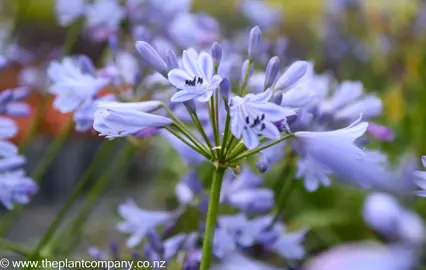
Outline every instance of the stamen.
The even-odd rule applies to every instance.
[[[250,124],[249,116],[247,116],[245,120],[246,120],[246,124]]]
[[[260,121],[261,120],[262,122],[265,118],[265,114],[262,114],[261,117]]]
[[[197,83],[199,84],[203,84],[203,78],[199,77],[198,78]]]
[[[260,131],[263,131],[265,128],[265,123],[262,123],[261,126]]]

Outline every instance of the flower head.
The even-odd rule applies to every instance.
[[[246,94],[243,98],[236,96],[232,98],[230,107],[231,123],[231,130],[234,136],[238,139],[242,137],[245,145],[251,150],[259,145],[259,135],[261,135],[272,140],[276,140],[280,138],[280,133],[274,122],[283,120],[288,116],[295,114],[293,110],[281,107],[269,101],[272,96],[272,90],[269,89],[264,92],[257,94]]]
[[[38,188],[35,182],[30,178],[25,176],[24,170],[19,170],[17,171],[0,173],[0,202],[9,210],[13,208],[14,203],[26,204],[29,202],[30,196],[36,193]]]
[[[138,245],[149,231],[157,226],[166,222],[173,218],[173,214],[169,212],[161,211],[148,211],[140,209],[133,200],[129,200],[118,207],[118,211],[121,217],[124,218],[124,221],[118,225],[118,230],[122,232],[132,234],[132,236],[128,239],[127,244],[128,247],[134,247]]]
[[[358,120],[351,125],[345,128],[333,131],[317,132],[295,132],[297,150],[301,156],[302,161],[299,164],[299,176],[305,176],[305,184],[308,190],[315,190],[319,183],[329,185],[328,174],[331,173],[337,175],[341,180],[352,181],[356,184],[363,187],[375,187],[387,179],[388,174],[383,165],[383,156],[379,156],[371,152],[365,152],[358,147],[354,142],[366,132],[368,125],[366,122],[361,122]]]
[[[182,63],[183,61],[183,68],[175,69],[171,70],[168,74],[168,79],[176,88],[181,89],[172,96],[171,101],[174,102],[181,102],[194,99],[200,102],[204,102],[208,101],[218,87],[222,79],[219,75],[214,75],[214,64],[211,55],[204,52],[198,54],[194,49],[190,49],[183,52]]]
[[[56,109],[63,113],[73,112],[76,109],[86,100],[94,97],[96,93],[108,83],[107,79],[95,76],[87,73],[83,73],[80,63],[70,58],[64,58],[62,62],[54,61],[51,63],[47,71],[49,77],[53,83],[49,88],[49,92],[57,96],[56,97],[53,104]]]

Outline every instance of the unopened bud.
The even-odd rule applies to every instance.
[[[138,41],[135,46],[144,61],[152,68],[167,78],[168,71],[169,71],[166,63],[165,62],[158,53],[151,45],[146,42],[142,41]]]
[[[256,163],[256,166],[258,170],[260,173],[264,173],[268,170],[269,166],[269,163],[267,159],[265,154],[261,153]]]
[[[268,63],[266,68],[264,85],[264,89],[271,87],[276,78],[280,68],[280,59],[276,56],[272,58],[271,58]]]
[[[259,52],[260,48],[262,34],[260,28],[257,26],[256,26],[251,29],[249,36],[248,55],[248,56],[250,59],[254,59]]]
[[[271,102],[277,105],[281,105],[282,101],[283,95],[281,91],[278,91],[274,93],[272,97]]]
[[[289,88],[299,81],[306,73],[307,72],[309,67],[309,63],[305,61],[297,61],[288,67],[288,69],[281,76],[275,86],[275,89],[280,90],[284,90]]]
[[[214,42],[212,46],[211,52],[215,67],[216,65],[217,67],[220,63],[222,56],[222,49],[221,45],[217,42]]]
[[[178,60],[176,55],[173,51],[169,50],[166,55],[166,60],[167,66],[169,70],[175,69],[179,67]]]

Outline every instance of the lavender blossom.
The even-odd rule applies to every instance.
[[[305,270],[339,270],[343,269],[348,270],[412,270],[416,263],[416,257],[414,251],[403,246],[390,246],[388,247],[376,244],[366,243],[356,243],[354,244],[347,244],[332,248],[324,252],[308,262],[302,269]]]
[[[29,89],[25,87],[20,87],[13,89],[7,89],[0,93],[0,113],[11,116],[27,116],[30,112],[30,107],[25,103],[20,101],[28,95]]]
[[[123,9],[116,0],[95,0],[93,4],[88,5],[86,8],[86,24],[88,28],[94,30],[95,32],[96,39],[104,39],[117,31],[119,25],[123,19],[125,14]]]
[[[272,28],[276,26],[281,22],[282,18],[282,10],[279,8],[269,7],[266,1],[258,0],[241,0],[240,9],[243,14],[253,22],[251,23],[258,25],[263,28]]]
[[[242,98],[238,96],[233,97],[231,101],[230,111],[231,119],[231,130],[234,136],[239,139],[242,138],[247,148],[252,149],[258,146],[260,141],[258,136],[261,135],[272,140],[276,140],[280,138],[280,133],[274,122],[280,121],[291,115],[296,113],[292,110],[281,107],[269,101],[272,96],[272,90],[268,88],[265,92],[257,94],[247,94]]]
[[[144,61],[150,65],[150,67],[164,76],[167,77],[167,74],[168,70],[167,65],[165,62],[158,53],[151,45],[146,42],[142,41],[138,41],[135,46]]]
[[[107,79],[98,77],[92,74],[83,73],[81,69],[81,65],[77,62],[70,58],[64,58],[62,62],[52,61],[47,71],[49,78],[54,82],[49,88],[49,92],[56,95],[53,105],[58,110],[63,113],[71,112],[78,108],[85,100],[93,98],[97,93],[100,90],[107,85],[108,81]]]
[[[37,186],[35,182],[30,178],[26,176],[24,170],[17,170],[19,171],[7,172],[1,172],[0,189],[0,202],[10,211],[13,207],[14,203],[25,204],[29,202],[31,196],[37,192]]]
[[[18,148],[12,143],[5,140],[12,138],[16,135],[18,130],[16,125],[15,122],[8,118],[2,117],[0,117],[0,156],[5,157],[13,155],[16,155],[18,152]]]
[[[425,229],[422,218],[409,210],[405,209],[399,204],[397,200],[390,195],[383,193],[372,193],[366,200],[364,206],[364,218],[371,228],[375,229],[378,232],[389,239],[399,241],[418,247],[422,245],[426,239]]]
[[[77,0],[73,1],[63,0],[56,0],[55,3],[55,12],[60,25],[63,26],[67,26],[71,25],[74,21],[84,14],[86,6],[87,5],[86,0]]]
[[[354,144],[355,140],[360,137],[366,132],[368,125],[366,122],[361,122],[359,120],[345,128],[333,131],[319,132],[295,132],[297,150],[300,155],[302,160],[299,164],[299,168],[298,177],[304,176],[306,188],[310,191],[316,190],[320,182],[328,186],[329,183],[328,174],[332,173],[345,180],[363,187],[376,187],[387,179],[388,174],[383,165],[383,160],[379,158],[371,153],[362,151],[359,147]]]
[[[97,106],[96,102],[107,101],[115,101],[115,96],[113,95],[107,95],[97,99],[96,101],[88,100],[84,101],[82,105],[77,108],[73,115],[76,130],[80,132],[85,132],[92,128],[94,122],[94,118],[96,110],[97,110]]]
[[[138,245],[142,240],[145,236],[148,231],[155,228],[155,227],[168,221],[173,218],[173,213],[162,211],[148,211],[140,209],[133,200],[128,200],[127,202],[123,203],[118,207],[118,211],[120,216],[125,220],[118,225],[118,231],[131,234],[131,237],[128,239],[127,244],[128,247],[134,247]]]
[[[234,179],[232,179],[232,175],[229,174],[225,176],[222,186],[221,202],[225,202],[245,212],[256,213],[263,213],[271,209],[274,203],[274,195],[272,191],[268,189],[258,187],[262,184],[262,179],[248,168],[244,168],[242,172]]]
[[[203,52],[199,54],[193,49],[188,50],[183,52],[182,62],[183,60],[183,69],[173,69],[168,74],[169,81],[178,89],[182,89],[174,94],[171,99],[172,102],[181,102],[195,99],[200,102],[207,102],[218,87],[222,79],[219,75],[214,75],[214,66],[212,56]]]
[[[97,103],[97,109],[94,115],[94,121],[93,125],[94,129],[101,133],[99,134],[108,138],[131,136],[147,128],[156,128],[163,127],[172,123],[171,119],[161,116],[148,113],[159,108],[161,103],[158,101],[134,102],[127,103],[115,102],[109,102],[106,101]]]

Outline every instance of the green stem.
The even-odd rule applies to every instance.
[[[241,154],[234,158],[231,157],[229,161],[228,159],[227,162],[232,163],[234,163],[241,159],[242,159],[257,153],[263,150],[279,143],[290,138],[294,137],[294,134],[287,134],[281,138],[268,144],[261,147],[256,148],[251,150],[249,150]]]
[[[38,254],[45,244],[49,241],[56,231],[61,223],[61,222],[65,216],[79,197],[82,192],[90,179],[90,176],[92,172],[97,166],[99,162],[100,158],[107,156],[109,152],[115,141],[105,141],[98,151],[96,157],[85,171],[79,180],[77,185],[67,199],[56,217],[50,225],[48,229],[37,245],[33,253],[34,255]]]
[[[197,137],[193,135],[192,131],[177,117],[174,114],[170,109],[169,107],[162,103],[161,107],[165,109],[173,120],[174,120],[174,126],[183,134],[197,147],[206,154],[207,154],[207,156],[210,151],[207,146],[204,145]],[[190,111],[187,112],[192,116]]]
[[[211,143],[210,140],[205,132],[199,119],[197,114],[195,113],[191,113],[191,117],[194,123],[204,139],[206,143],[210,149],[211,155],[212,153],[213,158],[216,158],[215,152]]]
[[[181,135],[171,128],[166,126],[165,129],[171,133],[184,143],[194,150],[201,154],[209,160],[211,160],[211,156],[207,154],[204,152],[200,152],[199,149],[184,139]]]
[[[0,239],[0,247],[5,248],[3,249],[9,250],[15,253],[23,256],[27,258],[29,257],[31,253],[23,247],[4,239]]]
[[[226,168],[220,167],[213,171],[212,184],[210,192],[209,204],[208,209],[207,215],[206,228],[204,234],[202,253],[202,258],[201,263],[200,270],[209,270],[211,264],[212,252],[216,222],[219,206],[220,195],[223,177]]]
[[[65,233],[75,234],[81,229],[95,203],[99,197],[99,195],[103,193],[110,179],[114,179],[117,178],[118,173],[124,170],[130,164],[129,160],[133,155],[135,149],[130,143],[126,142],[126,145],[122,148],[120,152],[110,164],[112,164],[104,172],[99,179],[97,179],[96,183],[87,195],[79,211],[74,218],[70,225],[65,229],[66,231],[61,233],[57,239],[53,239],[51,247],[60,249],[68,241],[60,241],[65,237],[70,234]],[[76,238],[75,235],[70,239],[75,242]],[[61,247],[57,247],[56,244],[59,246]]]
[[[240,90],[240,96],[243,96],[245,88],[246,88],[248,82],[248,78],[250,73],[250,68],[252,64],[252,60],[250,59],[249,58],[248,67],[244,76],[242,84]]]
[[[224,134],[222,141],[221,152],[221,158],[225,158],[227,150],[226,147],[227,147],[228,135],[230,128],[230,114],[228,113],[226,118]]]

